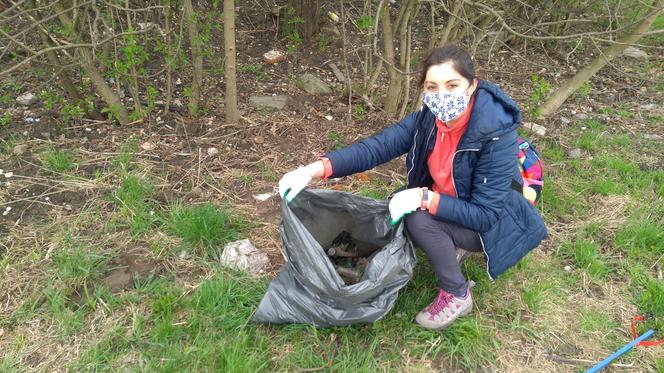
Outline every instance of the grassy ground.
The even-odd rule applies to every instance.
[[[50,173],[61,185],[94,191],[79,215],[60,214],[11,232],[0,257],[1,282],[5,300],[0,317],[0,371],[16,372],[29,371],[269,371],[581,371],[629,341],[629,320],[638,313],[650,316],[646,326],[664,330],[664,282],[661,277],[664,248],[664,150],[658,141],[616,130],[597,118],[568,125],[563,132],[537,143],[545,161],[547,177],[541,209],[550,229],[550,240],[494,283],[488,282],[482,258],[474,258],[463,264],[466,275],[476,281],[474,313],[442,332],[425,331],[413,324],[413,317],[434,296],[432,272],[422,259],[411,282],[401,293],[393,310],[382,320],[372,325],[322,329],[300,325],[270,326],[249,324],[252,313],[267,288],[269,277],[251,277],[219,267],[216,261],[220,244],[261,231],[261,224],[230,206],[161,201],[155,192],[160,181],[155,171],[137,160],[135,140],[127,141],[105,170],[85,175],[78,167],[87,160],[74,150],[45,147],[38,152],[40,173]],[[638,348],[617,361],[641,371],[664,372],[664,347]],[[134,270],[130,286],[117,287],[108,275],[116,273],[126,255],[136,255],[150,262],[150,271]],[[356,192],[380,198],[394,186],[377,178],[350,189]],[[570,149],[581,149],[579,158],[567,156]],[[575,365],[559,361],[573,358]],[[13,158],[5,153],[3,158],[11,163]]]

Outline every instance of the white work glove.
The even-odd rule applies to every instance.
[[[291,202],[301,190],[307,186],[313,177],[311,169],[304,167],[299,168],[289,172],[284,175],[279,182],[279,193],[282,199],[285,199],[287,203]]]
[[[389,203],[389,211],[392,224],[397,224],[403,216],[408,214],[420,208],[422,203],[422,191],[418,188],[410,188],[397,193],[393,196]]]

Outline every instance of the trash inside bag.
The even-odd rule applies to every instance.
[[[353,324],[374,322],[387,314],[393,306],[399,291],[410,280],[416,260],[412,243],[405,234],[403,222],[397,225],[390,224],[388,202],[331,190],[303,190],[290,204],[282,203],[282,219],[280,231],[287,260],[278,276],[271,282],[265,295],[260,303],[252,321],[256,323],[303,323],[321,326],[341,326]]]

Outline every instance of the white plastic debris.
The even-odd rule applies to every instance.
[[[13,172],[6,172],[8,173],[4,173],[4,177],[7,178],[11,178],[13,176]]]
[[[261,273],[265,267],[269,262],[269,260],[266,254],[260,251],[247,239],[243,239],[229,243],[225,245],[220,260],[222,265],[234,268],[251,273]]]
[[[534,123],[526,122],[525,122],[521,124],[523,127],[532,131],[536,134],[540,136],[545,136],[546,132],[546,128],[540,125]]]
[[[253,198],[259,201],[263,202],[278,194],[279,193],[272,192],[270,193],[265,193],[253,195]]]
[[[4,216],[8,215],[12,208],[11,206],[8,206],[3,213],[2,216]]]

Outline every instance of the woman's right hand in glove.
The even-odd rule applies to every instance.
[[[282,199],[286,200],[286,202],[291,202],[301,190],[305,188],[313,178],[317,177],[319,178],[323,176],[325,171],[323,161],[317,161],[289,172],[284,175],[279,182],[279,193]]]

